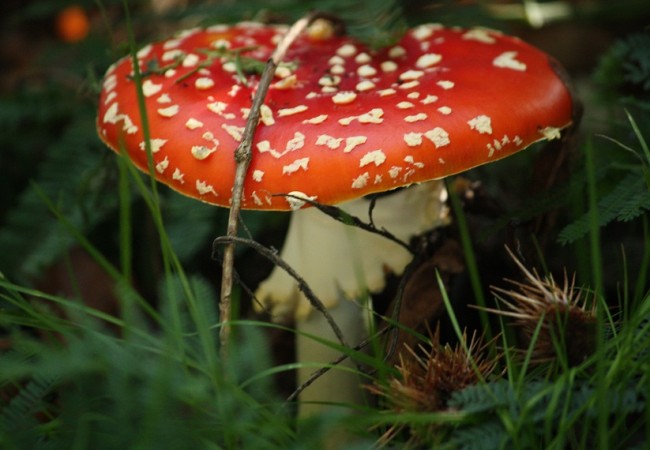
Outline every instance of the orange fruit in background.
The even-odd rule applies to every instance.
[[[65,8],[58,13],[56,17],[56,31],[59,38],[63,41],[73,43],[83,40],[88,34],[90,27],[89,19],[85,11],[79,6],[74,5]]]

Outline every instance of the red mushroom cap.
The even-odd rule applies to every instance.
[[[371,193],[443,177],[503,158],[541,140],[559,137],[559,131],[572,123],[572,97],[547,55],[519,40],[491,30],[448,28],[438,25],[423,25],[408,31],[396,45],[375,52],[349,37],[335,36],[314,37],[303,33],[290,48],[267,95],[253,145],[253,156],[246,181],[242,203],[243,208],[284,210],[301,207],[304,203],[278,194],[296,193],[324,204],[334,204]],[[259,72],[287,27],[242,23],[236,25],[187,30],[174,38],[146,46],[138,52],[157,180],[191,197],[222,206],[229,206],[235,168],[233,153],[239,143],[259,77]],[[97,122],[99,135],[113,150],[124,148],[136,165],[146,171],[147,161],[130,56],[124,58],[108,69],[103,85]]]

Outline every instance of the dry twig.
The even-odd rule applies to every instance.
[[[227,228],[227,237],[234,238],[237,234],[238,222],[245,179],[252,156],[252,145],[260,114],[260,110],[263,103],[277,67],[293,42],[309,25],[316,18],[318,14],[312,13],[295,22],[284,37],[279,43],[266,65],[255,94],[249,116],[243,133],[242,140],[235,152],[236,168],[235,177],[233,185],[232,198]],[[224,253],[222,269],[222,280],[219,310],[221,324],[220,333],[221,355],[224,360],[228,357],[228,347],[230,336],[231,301],[233,278],[234,250],[235,244],[233,240],[227,244]]]

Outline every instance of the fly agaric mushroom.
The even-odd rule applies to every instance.
[[[349,242],[340,238],[342,226],[331,220],[334,238],[316,237],[301,220],[322,220],[304,199],[360,210],[358,204],[343,203],[370,194],[437,179],[509,156],[540,140],[560,138],[560,131],[572,123],[572,96],[547,55],[515,38],[491,30],[450,28],[430,23],[409,30],[396,45],[374,51],[354,39],[332,33],[306,33],[298,37],[275,72],[275,79],[268,92],[253,143],[253,156],[245,182],[243,209],[296,210],[282,255],[310,283],[317,279],[327,280],[328,291],[314,291],[326,303],[347,314],[354,302],[338,303],[338,291],[357,293],[357,282],[351,287],[342,281],[350,269],[341,262],[352,259]],[[149,125],[149,141],[156,178],[181,193],[211,204],[229,206],[236,164],[233,154],[241,139],[261,70],[286,28],[251,23],[190,29],[171,39],[149,45],[137,52]],[[97,124],[100,138],[118,153],[122,148],[138,168],[147,171],[148,161],[131,58],[125,57],[110,68],[104,79]],[[310,311],[292,279],[276,271],[259,289],[262,301],[280,311],[289,307],[299,314],[298,324],[320,335],[323,321]],[[408,214],[399,200],[384,208],[385,212],[398,211],[388,224],[393,234],[404,239],[444,220],[440,212],[425,216],[417,205]],[[408,260],[395,243],[391,252],[399,261],[372,253],[373,270],[360,263],[371,279],[384,265],[399,273]],[[439,204],[442,190],[439,184],[404,193],[432,205]],[[327,261],[313,245],[337,242],[340,250],[326,248],[333,261]],[[346,327],[350,334],[361,328],[357,314]],[[364,255],[380,244],[360,244],[359,255]],[[372,290],[382,286],[373,280],[366,283]]]

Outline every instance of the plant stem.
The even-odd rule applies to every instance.
[[[264,101],[276,69],[290,46],[295,40],[309,25],[316,17],[315,13],[310,14],[296,21],[278,44],[274,52],[268,61],[259,82],[248,119],[243,133],[242,140],[235,152],[236,169],[233,185],[232,198],[227,227],[227,236],[231,238],[236,237],[244,184],[252,156],[251,150],[255,132],[259,121],[261,107]],[[222,277],[220,303],[220,320],[221,324],[220,333],[221,355],[223,360],[227,360],[230,335],[231,303],[233,279],[234,249],[236,245],[232,242],[225,246],[222,267]]]

